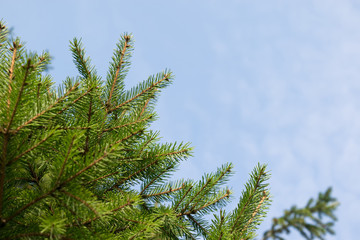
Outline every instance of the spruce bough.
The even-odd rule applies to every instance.
[[[225,164],[212,173],[204,175],[200,181],[185,180],[171,181],[170,177],[181,162],[191,156],[192,148],[186,143],[159,143],[159,133],[150,130],[149,126],[156,118],[154,104],[161,90],[172,82],[173,76],[169,70],[152,76],[129,90],[125,90],[125,78],[130,66],[130,59],[134,43],[131,35],[124,34],[117,45],[105,80],[98,76],[83,48],[80,40],[74,39],[71,43],[71,52],[80,77],[68,78],[55,90],[51,77],[45,73],[50,60],[49,53],[38,54],[26,51],[19,38],[10,39],[5,24],[0,22],[0,138],[1,150],[0,175],[0,239],[196,239],[200,237],[207,239],[254,239],[257,227],[264,217],[270,202],[268,183],[269,174],[265,165],[257,165],[251,174],[236,208],[229,213],[221,209],[229,202],[231,190],[223,186],[232,174],[232,164]],[[208,222],[206,216],[215,212],[212,222]]]

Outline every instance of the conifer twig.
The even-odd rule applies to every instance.
[[[206,234],[210,234],[209,233],[205,228],[206,227],[204,227],[190,214],[188,214],[187,217],[198,226],[202,229],[202,231],[206,233]]]
[[[127,123],[122,125],[117,126],[110,128],[105,129],[101,132],[106,132],[111,131],[113,130],[122,128],[127,126],[136,124],[142,122],[146,121],[152,118],[152,115],[149,116],[149,117],[136,120],[137,121]]]
[[[79,41],[75,38],[72,43],[72,50],[75,64],[77,65],[78,70],[82,76],[86,79],[88,79],[92,77],[91,74],[91,69],[89,69],[89,65],[87,64],[89,59],[85,59],[85,51],[80,47],[82,47],[81,40]]]
[[[151,99],[149,98],[145,103],[143,108],[142,109],[142,110],[139,115],[139,118],[142,116],[145,111],[146,108]]]
[[[31,232],[33,233],[24,233],[15,235],[8,238],[5,238],[5,240],[20,239],[20,238],[29,237],[50,237],[51,235],[47,233]]]
[[[246,231],[249,226],[253,221],[255,217],[259,211],[264,202],[268,197],[266,191],[263,191],[263,197],[262,195],[261,199],[256,208],[253,212],[251,217],[246,224],[242,230],[241,229],[240,235],[244,232]]]
[[[120,108],[125,105],[132,101],[141,96],[152,89],[158,85],[162,82],[169,79],[170,76],[168,74],[164,74],[166,75],[161,79],[139,93],[133,97],[118,105],[112,109],[109,110],[109,113]]]
[[[90,133],[88,128],[86,132],[86,137],[84,151],[83,155],[85,156],[89,150],[89,135]],[[90,99],[89,106],[87,123],[89,126],[91,119],[91,117],[93,113],[92,112],[92,97],[90,94]],[[84,160],[85,162],[85,157]]]
[[[10,161],[9,161],[7,165],[9,166],[15,162],[23,156],[30,152],[39,146],[47,140],[52,136],[54,135],[52,134],[54,133],[50,134],[44,138],[36,144],[31,147],[25,151],[15,157]]]
[[[174,210],[176,211],[179,206],[184,199],[193,187],[193,185],[191,185],[184,195],[182,197],[178,203],[174,206]]]
[[[129,139],[130,138],[138,134],[143,132],[145,130],[141,129],[137,131],[132,133],[124,138],[117,141],[113,144],[109,145],[111,146],[115,146],[113,145],[118,144]]]
[[[12,80],[13,78],[14,68],[16,57],[17,49],[21,47],[21,45],[16,42],[13,42],[13,46],[10,50],[13,52],[12,59],[9,71],[9,79],[8,88],[9,92],[8,105],[8,110],[10,110],[10,95],[12,90],[11,85]]]
[[[225,198],[230,196],[230,192],[231,191],[227,190],[226,194],[225,194],[219,198],[214,200],[214,201],[207,203],[199,208],[195,209],[194,208],[194,207],[188,211],[183,213],[179,213],[177,216],[177,217],[181,217],[181,216],[193,214],[205,208],[217,203],[218,202]]]
[[[124,56],[125,56],[126,48],[128,47],[128,43],[130,40],[130,36],[126,35],[124,36],[125,42],[124,46],[121,52],[121,56],[117,66],[116,69],[115,77],[114,77],[110,93],[108,98],[107,103],[106,105],[110,107],[112,95],[116,85],[117,79],[118,81],[118,76],[122,65]]]
[[[0,169],[0,222],[0,226],[5,223],[5,221],[2,217],[3,199],[3,195],[5,179],[5,171],[7,156],[7,150],[9,139],[9,135],[5,133],[3,147],[2,152],[2,156],[0,164],[1,164]]]
[[[184,184],[183,186],[181,186],[177,188],[172,189],[171,186],[169,190],[158,193],[151,194],[147,195],[141,195],[146,198],[156,196],[167,194],[180,190],[184,188]]]
[[[258,178],[256,180],[255,190],[254,188],[248,200],[237,216],[233,225],[231,229],[231,233],[232,232],[234,231],[237,224],[237,223],[248,205],[252,203],[251,202],[257,190],[260,186],[260,180],[262,176],[264,173],[264,168],[261,168],[261,172],[259,174]]]
[[[168,167],[161,172],[155,177],[145,186],[144,187],[139,194],[142,195],[143,195],[144,191],[152,184],[160,177],[169,170],[173,167],[172,165]]]
[[[161,160],[159,159],[155,159],[157,160],[153,161],[137,171],[131,174],[125,178],[124,178],[116,183],[111,187],[105,190],[105,192],[107,192],[113,190],[116,186],[120,185],[129,180],[143,171],[147,169],[151,166],[155,164],[159,161]]]
[[[217,182],[221,180],[225,175],[226,173],[230,171],[231,167],[230,164],[224,172],[223,170],[223,172],[217,179],[213,184],[213,186],[217,184]],[[206,187],[206,185],[210,182],[207,182],[201,189],[193,198],[191,201],[189,201],[188,205],[187,204],[186,209],[187,207],[193,200],[194,202],[194,200]],[[194,204],[190,210],[191,211],[193,211],[195,209],[196,205],[198,205],[199,202],[198,202]]]
[[[147,146],[150,142],[154,141],[156,137],[152,136],[141,148],[139,151],[139,154],[140,156],[143,151]]]
[[[110,176],[112,176],[119,173],[119,171],[116,171],[105,175],[92,180],[85,183],[84,185],[87,185],[100,180],[106,178]]]
[[[7,158],[7,154],[9,138],[9,131],[19,104],[25,85],[29,72],[29,70],[31,66],[31,61],[32,60],[28,59],[27,64],[25,68],[25,73],[24,78],[22,82],[21,89],[20,89],[18,97],[15,104],[14,109],[11,116],[8,124],[4,134],[4,139],[2,153],[2,158],[0,164],[1,164],[0,169],[0,222],[1,220],[0,225],[4,223],[1,222],[5,221],[2,217],[3,197],[4,188],[5,176],[5,170],[7,162],[6,163]]]
[[[158,159],[154,159],[156,160],[152,162],[146,165],[146,166],[131,174],[127,177],[118,182],[108,189],[104,191],[107,192],[114,189],[115,187],[115,186],[123,184],[125,182],[143,171],[147,169],[161,160],[159,157]],[[176,154],[188,151],[187,149],[183,150],[170,153],[163,155],[164,154],[156,155],[156,157],[170,155]]]
[[[72,176],[70,177],[60,184],[61,186],[66,184],[73,180],[73,179],[77,177],[104,159],[112,152],[116,149],[112,148],[111,148],[109,152],[107,152],[105,151],[103,155],[97,159],[93,161],[93,162],[82,169]],[[126,140],[132,136],[133,136],[138,133],[142,131],[143,130],[139,130],[139,131],[128,136],[124,138],[119,140],[110,146],[111,147],[112,147],[116,144],[120,143],[122,141]]]
[[[115,212],[120,210],[128,206],[132,205],[135,201],[131,200],[128,200],[127,203],[116,208],[111,210],[111,212]],[[101,217],[97,216],[93,218],[88,220],[88,221],[82,223],[82,225],[87,225],[96,220],[100,218]]]
[[[84,205],[93,212],[96,216],[100,216],[98,212],[88,203],[84,200],[77,196],[72,194],[73,193],[68,192],[63,189],[59,190],[64,193],[66,195],[76,200]]]
[[[35,204],[41,200],[47,197],[51,194],[57,190],[57,188],[54,188],[52,189],[46,193],[43,194],[30,202],[19,209],[13,214],[5,219],[1,219],[3,220],[3,223],[9,222],[10,221],[17,216],[22,212],[28,208]]]
[[[9,132],[10,128],[15,116],[18,106],[19,103],[23,93],[26,83],[26,81],[28,77],[30,68],[31,68],[31,59],[28,59],[27,64],[25,68],[25,72],[24,79],[23,79],[21,87],[16,101],[15,106],[8,124],[5,135],[6,134]]]
[[[57,186],[59,182],[64,170],[69,157],[70,153],[72,149],[75,138],[75,135],[74,135],[71,140],[70,144],[62,165],[58,176],[56,182],[55,186],[56,184]]]
[[[141,233],[142,233],[148,229],[146,228],[143,229],[139,231],[130,238],[129,239],[129,240],[133,240],[134,239]]]
[[[111,149],[110,152],[104,152],[104,154],[100,157],[95,160],[90,164],[85,167],[79,171],[77,172],[73,175],[60,184],[60,186],[66,185],[68,183],[86,171],[101,161],[108,156],[109,153],[113,151]]]
[[[25,127],[38,118],[48,111],[50,110],[59,103],[63,100],[73,91],[79,86],[79,83],[76,83],[73,87],[66,92],[63,96],[59,98],[51,105],[46,109],[36,115],[20,126],[16,129],[16,132],[20,130]],[[60,113],[59,111],[58,115]]]
[[[171,152],[169,153],[165,153],[156,155],[156,157],[170,156],[173,155],[184,153],[189,151],[189,149],[183,149],[183,150]]]
[[[71,105],[75,104],[75,103],[88,94],[94,89],[90,88],[89,89],[77,98],[78,99],[73,100]],[[57,116],[58,115],[59,115],[69,108],[70,105],[67,106],[63,108],[63,109],[56,113],[56,115],[49,120],[51,120]]]

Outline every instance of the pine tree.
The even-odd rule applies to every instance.
[[[200,181],[182,179],[175,181],[169,179],[180,163],[192,155],[192,149],[188,143],[159,143],[159,133],[150,130],[150,124],[157,118],[154,107],[158,94],[173,81],[173,74],[167,70],[152,76],[129,90],[125,90],[125,78],[130,66],[130,60],[134,45],[133,38],[130,34],[123,34],[117,43],[105,81],[100,77],[83,49],[81,41],[75,38],[70,47],[79,76],[75,78],[68,78],[56,89],[51,78],[46,71],[51,61],[48,52],[40,54],[27,51],[19,38],[11,39],[2,21],[0,27],[0,135],[1,151],[0,174],[0,239],[196,239],[200,237],[207,239],[254,239],[256,229],[266,214],[270,201],[268,182],[269,174],[265,165],[257,165],[251,174],[236,208],[229,213],[222,210],[229,201],[232,192],[224,185],[232,174],[233,165],[229,163],[220,167],[213,173],[205,174]],[[209,213],[215,213],[212,222],[207,222]]]

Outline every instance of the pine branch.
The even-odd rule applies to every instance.
[[[104,152],[104,154],[100,157],[95,160],[90,164],[85,167],[79,171],[77,172],[73,175],[60,184],[60,186],[63,186],[70,182],[74,179],[76,178],[83,173],[94,166],[98,163],[106,158],[113,150],[111,148],[109,152]]]
[[[180,190],[184,188],[184,184],[183,186],[176,188],[172,189],[171,186],[169,190],[158,193],[146,195],[141,195],[145,198],[147,198],[155,196],[163,195],[168,194],[172,192],[174,192]]]
[[[72,210],[62,199],[55,196],[55,194],[51,194],[52,197],[56,198],[56,200],[60,202],[60,205],[68,210],[74,217],[78,217],[77,213]],[[70,225],[71,224],[67,225],[70,226]],[[79,218],[78,220],[80,220]]]
[[[55,102],[46,109],[36,115],[23,124],[17,128],[15,133],[17,132],[31,123],[52,109],[58,104],[64,100],[75,90],[76,90],[79,85],[79,83],[77,83],[65,93],[62,97],[58,98]],[[81,97],[85,96],[85,93],[71,103],[73,104],[76,103]],[[57,115],[62,113],[65,110],[63,110],[59,112],[58,111]],[[88,93],[87,91],[86,94]]]
[[[38,147],[43,143],[49,139],[50,137],[54,135],[54,133],[52,133],[48,135],[42,139],[37,143],[25,151],[15,157],[10,161],[8,162],[7,166],[9,166],[25,155]]]
[[[16,57],[17,50],[20,48],[21,48],[21,44],[17,41],[14,41],[13,43],[13,47],[9,49],[13,52],[10,68],[9,71],[9,82],[8,87],[9,93],[8,106],[8,110],[10,110],[10,95],[12,90],[11,85],[13,78],[14,69]]]
[[[152,166],[156,164],[160,161],[163,160],[159,157],[169,156],[183,153],[189,151],[189,149],[182,149],[184,150],[176,151],[157,155],[153,156],[155,157],[155,160],[146,165],[138,170],[132,173],[128,176],[115,183],[113,186],[105,190],[105,193],[114,189],[115,187],[120,185],[124,183],[134,177],[148,169]]]
[[[196,194],[191,199],[180,212],[183,213],[185,212],[188,207],[194,200],[206,187],[211,181],[213,179],[209,178],[208,178],[206,182]]]
[[[223,228],[227,221],[226,220],[225,212],[221,210],[220,211],[220,215],[218,219],[215,215],[217,221],[221,220],[220,221],[218,225],[218,229],[215,230],[218,230],[214,233],[217,234],[219,231],[220,233],[217,240],[222,240],[224,236],[227,233],[225,233]]]
[[[241,229],[240,235],[246,231],[247,231],[248,228],[253,221],[255,217],[258,213],[265,200],[268,198],[267,194],[264,190],[263,192],[263,196],[262,196],[260,201],[255,210],[256,211],[253,211],[251,218],[250,218],[242,230]]]
[[[72,103],[68,105],[58,112],[56,113],[54,117],[50,118],[50,120],[51,120],[56,117],[56,116],[61,114],[65,111],[71,106],[72,106],[81,99],[88,94],[91,93],[92,89],[93,91],[93,88],[89,88],[88,90],[81,95],[76,99],[71,102]]]
[[[92,74],[94,70],[90,65],[90,57],[86,58],[85,55],[85,50],[83,49],[81,39],[79,40],[75,37],[71,43],[70,41],[70,47],[72,52],[73,58],[73,60],[79,72],[83,77],[85,79],[89,79],[93,77]]]
[[[187,217],[194,223],[202,230],[202,232],[206,233],[207,236],[209,233],[205,227],[204,227],[197,221],[196,220],[191,214],[188,214]]]
[[[320,193],[316,201],[312,199],[309,200],[305,207],[301,208],[294,206],[288,210],[285,210],[283,216],[278,218],[274,218],[270,230],[266,231],[263,236],[263,240],[272,239],[284,239],[280,236],[284,233],[289,234],[291,229],[294,228],[302,235],[307,239],[323,239],[327,233],[334,234],[332,227],[336,219],[334,212],[337,208],[339,204],[336,199],[331,196],[331,188],[328,188],[324,193]],[[332,220],[328,222],[325,220]],[[322,218],[325,216],[327,218]]]
[[[231,193],[230,194],[230,190],[228,190],[227,189],[226,194],[225,194],[219,198],[214,200],[214,201],[207,203],[204,205],[196,209],[193,206],[189,211],[182,213],[180,213],[176,216],[180,217],[186,215],[194,214],[206,208],[219,202],[225,198],[227,198],[229,197]]]
[[[68,150],[65,157],[62,165],[58,176],[56,182],[55,180],[56,184],[54,185],[58,185],[60,181],[60,177],[61,178],[66,165],[71,151],[73,146],[74,141],[76,137],[75,135],[74,135],[71,140],[69,145]]]
[[[159,85],[164,81],[169,81],[169,80],[171,77],[171,75],[166,73],[163,78],[152,84],[147,88],[143,90],[139,93],[137,94],[133,97],[118,105],[112,109],[109,110],[109,113],[114,111],[133,101],[141,96],[155,88],[155,87]]]
[[[139,231],[131,237],[130,236],[129,240],[133,240],[134,239],[139,235],[147,230],[147,228],[145,228]]]
[[[77,196],[73,195],[73,194],[62,189],[59,191],[70,197],[76,200],[81,203],[94,213],[98,218],[100,215],[91,205],[84,200],[80,198]]]
[[[4,190],[5,174],[5,170],[7,163],[7,154],[9,139],[9,131],[15,115],[17,110],[18,105],[24,89],[27,78],[29,73],[29,69],[31,68],[31,61],[32,60],[28,59],[27,64],[25,68],[25,74],[22,83],[21,88],[16,101],[15,106],[4,134],[3,150],[1,163],[0,170],[0,218],[1,222],[0,225],[2,225],[5,220],[2,217]]]
[[[191,185],[179,201],[174,207],[175,212],[179,206],[188,194],[193,187],[193,185]]]
[[[6,40],[7,40],[8,30],[3,21],[0,21],[0,45],[1,47]]]
[[[116,147],[113,147],[117,144],[121,142],[126,140],[142,131],[143,130],[140,130],[136,132],[131,134],[124,138],[119,140],[113,144],[110,145],[111,148],[109,152],[107,152],[105,151],[103,155],[97,159],[93,161],[93,162],[82,169],[72,176],[70,177],[60,184],[61,186],[65,185],[83,173],[91,168],[97,164],[101,161],[105,159],[108,155],[114,151],[115,151]]]
[[[155,160],[151,162],[142,168],[137,171],[136,171],[125,178],[122,179],[116,183],[111,187],[105,190],[105,193],[114,189],[115,187],[120,185],[129,180],[140,173],[147,169],[151,166],[155,164],[161,160],[159,159],[155,159]]]
[[[105,175],[92,180],[85,183],[84,185],[87,185],[95,182],[108,177],[118,174],[120,171],[116,171]]]
[[[40,186],[39,182],[39,178],[37,174],[35,172],[33,167],[30,163],[30,162],[27,163],[29,170],[30,168],[30,172],[33,182],[34,182],[38,185],[36,186]]]
[[[32,68],[31,63],[31,59],[28,59],[27,62],[25,69],[25,73],[20,90],[17,98],[16,101],[13,111],[11,116],[7,127],[6,130],[5,134],[7,134],[9,132],[10,128],[15,116],[16,112],[18,109],[18,105],[22,96],[26,83],[26,81],[28,77],[30,69]]]
[[[137,135],[143,133],[143,131],[145,130],[141,129],[137,131],[132,133],[124,138],[117,141],[115,143],[110,145],[111,146],[113,146],[120,143],[125,141],[131,138],[132,137]]]
[[[56,188],[54,188],[52,189],[46,193],[43,194],[30,202],[19,209],[14,213],[10,216],[4,219],[2,219],[3,224],[7,224],[5,223],[9,222],[28,208],[32,206],[53,193],[58,189]]]
[[[155,136],[151,136],[149,140],[146,141],[140,149],[138,155],[140,156],[146,147],[152,142],[156,139],[157,135],[153,135]]]
[[[182,149],[184,150],[175,151],[167,153],[163,153],[163,154],[156,155],[156,157],[161,157],[166,156],[177,155],[182,153],[186,153],[189,152],[189,149]]]
[[[83,155],[85,156],[88,153],[89,149],[89,136],[90,138],[89,133],[90,135],[89,128],[86,132],[86,137],[84,151]],[[87,122],[88,126],[89,126],[91,119],[92,113],[93,115],[92,110],[92,97],[90,96],[89,108],[87,116],[88,116]],[[85,157],[84,160],[85,162]]]
[[[128,200],[127,203],[116,208],[111,210],[112,213],[116,212],[128,206],[130,206],[134,203],[136,202],[132,200]],[[101,217],[97,216],[93,218],[88,220],[89,221],[86,221],[80,224],[83,225],[87,225],[96,220],[100,218]]]
[[[246,216],[245,213],[251,206],[252,205],[258,201],[255,198],[260,190],[264,191],[263,190],[266,185],[263,185],[261,182],[265,180],[266,173],[265,170],[265,166],[260,166],[260,164],[256,170],[255,169],[253,175],[255,178],[255,182],[252,184],[248,185],[246,190],[243,194],[244,198],[240,200],[239,207],[241,207],[240,209],[236,209],[236,216],[230,232],[233,233],[238,226],[239,228],[238,223],[241,218],[242,219],[247,218],[247,214]],[[240,230],[243,232],[244,228]]]
[[[123,62],[123,61],[127,47],[131,47],[128,44],[131,38],[131,36],[127,35],[124,36],[125,44],[123,45],[123,49],[121,50],[121,54],[120,61],[118,61],[116,68],[115,75],[113,79],[113,81],[109,95],[106,105],[110,107],[111,105],[111,99],[117,82],[119,77],[119,73],[121,69]]]
[[[196,193],[187,203],[182,209],[182,210],[179,212],[184,213],[190,205],[191,204],[194,202],[194,200],[198,198],[198,196],[203,196],[209,192],[211,188],[212,188],[218,184],[223,178],[226,174],[230,173],[231,171],[232,166],[231,165],[227,165],[225,169],[218,169],[219,176],[215,179],[211,176],[206,177],[207,179],[206,181]],[[192,212],[195,208],[201,201],[196,201],[195,202],[189,211],[190,212]]]
[[[153,116],[151,115],[145,118],[139,119],[133,122],[131,122],[121,125],[110,128],[105,129],[101,132],[107,132],[111,131],[132,125],[138,124],[139,123],[144,122],[152,118]]]
[[[44,237],[48,238],[52,236],[51,235],[47,233],[38,233],[34,232],[32,233],[24,233],[15,235],[4,239],[5,240],[20,239],[26,237]],[[69,239],[67,238],[62,238],[65,239]]]
[[[169,170],[174,166],[170,166],[168,167],[163,170],[156,176],[147,184],[143,188],[139,194],[142,195],[143,195],[143,193],[148,189],[146,188],[149,188],[152,184]],[[148,196],[146,195],[144,195],[144,196]]]
[[[4,140],[2,152],[2,158],[0,164],[1,164],[0,175],[0,225],[1,227],[4,223],[5,225],[5,220],[3,218],[3,213],[2,215],[3,207],[4,190],[5,176],[5,169],[7,162],[6,163],[7,157],[7,151],[9,140],[9,136],[8,134],[4,134]]]
[[[149,98],[145,103],[140,113],[138,118],[140,119],[140,118],[143,114],[144,113],[147,106],[151,99]]]

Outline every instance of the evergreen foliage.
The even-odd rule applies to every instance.
[[[339,204],[331,195],[331,188],[328,188],[325,193],[319,193],[318,197],[315,202],[311,197],[305,207],[301,208],[294,206],[288,210],[285,210],[284,215],[279,218],[274,218],[271,229],[265,232],[262,240],[273,239],[283,240],[283,233],[289,234],[291,227],[295,229],[306,239],[319,239],[323,240],[326,233],[335,234],[334,230],[332,228],[337,217],[334,215],[334,211]],[[326,219],[329,222],[325,222]]]
[[[161,90],[171,84],[174,75],[167,70],[152,76],[129,90],[125,88],[125,78],[129,69],[134,42],[131,35],[125,33],[117,43],[105,81],[100,77],[85,52],[79,39],[74,39],[70,45],[75,65],[81,75],[75,78],[67,78],[56,90],[46,70],[50,62],[49,54],[45,52],[40,55],[26,50],[19,39],[9,39],[6,26],[1,21],[0,28],[0,136],[1,151],[0,174],[0,239],[196,239],[200,237],[207,239],[254,239],[257,227],[265,216],[270,201],[268,183],[269,174],[265,165],[257,165],[251,174],[236,208],[228,213],[221,209],[228,203],[232,192],[224,185],[232,174],[232,164],[224,164],[213,173],[205,174],[200,181],[184,180],[173,181],[169,179],[180,163],[191,156],[192,149],[188,143],[159,143],[159,132],[150,131],[149,126],[156,118],[154,105]],[[214,212],[220,212],[208,223],[206,216]]]

